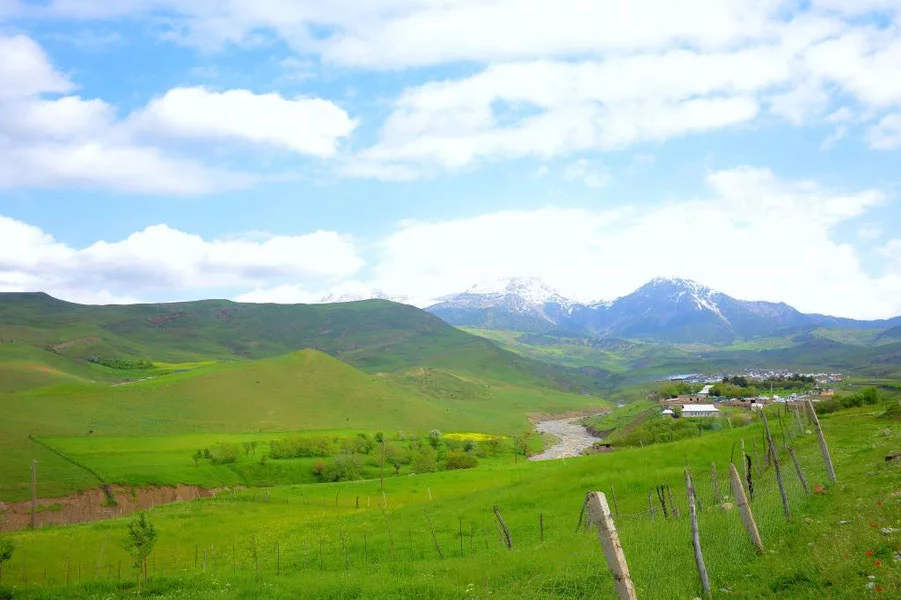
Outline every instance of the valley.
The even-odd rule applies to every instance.
[[[856,556],[871,546],[887,567],[877,575],[884,590],[901,585],[893,557],[898,541],[866,526],[870,522],[895,530],[892,512],[899,504],[896,466],[882,460],[897,445],[897,366],[880,334],[852,335],[817,327],[804,342],[790,336],[685,343],[582,336],[561,332],[452,327],[426,311],[382,300],[308,306],[255,305],[214,301],[160,305],[93,307],[69,304],[38,294],[0,294],[0,367],[3,371],[0,431],[0,535],[15,545],[0,587],[24,598],[133,594],[138,578],[145,594],[185,597],[424,597],[613,597],[595,536],[573,531],[586,489],[604,491],[612,501],[636,584],[646,598],[682,598],[698,589],[685,545],[684,468],[708,483],[697,485],[704,539],[717,586],[750,597],[783,589],[795,597],[810,597],[828,582],[837,597],[855,597],[861,582],[852,562],[835,572],[834,551]],[[842,481],[828,481],[814,436],[799,430],[778,404],[765,408],[792,450],[815,494],[805,493],[798,478],[787,480],[786,499],[801,518],[785,520],[772,466],[760,454],[763,425],[753,409],[721,406],[721,416],[702,422],[663,416],[655,396],[665,392],[669,374],[791,368],[844,366],[839,398],[821,417]],[[772,553],[757,557],[743,544],[726,475],[738,443],[745,444],[754,466],[755,514]],[[125,531],[137,514],[148,515],[160,536],[147,573],[137,578],[122,547]],[[867,386],[875,386],[874,403],[843,402]],[[515,546],[507,549],[492,508],[500,510]],[[664,483],[677,495],[660,506],[652,491]],[[600,437],[607,446],[601,454],[582,456]],[[30,529],[33,459],[36,529]],[[806,544],[829,545],[833,552],[808,552]],[[873,356],[886,357],[884,370],[874,369]],[[724,479],[709,485],[712,464]],[[810,353],[823,339],[828,353]],[[849,521],[851,528],[833,528],[835,520]]]

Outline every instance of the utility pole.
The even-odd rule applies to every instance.
[[[31,494],[32,498],[31,507],[31,528],[36,529],[36,482],[37,460],[33,458],[32,462],[31,473]]]

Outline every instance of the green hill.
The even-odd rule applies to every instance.
[[[84,306],[61,301],[41,293],[0,293],[0,363],[11,351],[6,346],[29,347],[38,364],[47,364],[50,354],[71,359],[66,372],[108,381],[123,377],[121,372],[85,363],[92,358],[143,360],[174,363],[189,361],[236,360],[277,356],[305,348],[316,349],[369,372],[395,371],[416,366],[428,366],[486,376],[498,380],[581,391],[595,392],[606,374],[554,366],[506,351],[488,341],[453,328],[436,317],[415,307],[379,300],[327,305],[244,304],[221,300],[117,306]],[[27,381],[17,388],[31,387]]]

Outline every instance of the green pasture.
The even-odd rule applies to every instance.
[[[716,505],[710,467],[717,464],[720,502],[732,502],[726,481],[728,461],[740,439],[760,438],[760,424],[681,441],[584,458],[536,463],[496,464],[474,470],[387,478],[383,496],[376,481],[274,487],[265,494],[256,488],[222,493],[216,498],[160,507],[149,513],[160,534],[145,591],[165,597],[366,598],[614,598],[613,588],[595,534],[575,531],[585,490],[599,490],[616,499],[617,524],[639,598],[691,598],[701,594],[692,556],[683,471],[690,466],[699,498],[701,540],[716,597],[759,598],[849,598],[892,597],[901,591],[901,566],[895,558],[901,547],[899,533],[882,534],[882,527],[901,528],[901,472],[882,458],[899,444],[898,423],[880,419],[876,412],[844,411],[822,418],[838,474],[838,484],[828,483],[813,435],[801,435],[795,446],[810,487],[824,486],[806,497],[784,451],[779,454],[793,519],[785,519],[772,467],[754,476],[755,496],[752,504],[767,551],[760,557],[752,551],[735,509]],[[133,593],[134,574],[121,547],[127,518],[93,524],[16,533],[17,552],[4,571],[4,586],[20,597],[94,597]],[[682,516],[663,520],[655,495],[655,518],[648,513],[648,492],[661,483],[669,483]],[[515,547],[509,550],[502,544],[491,508],[497,505],[510,529]],[[871,575],[882,591],[866,590]],[[539,514],[545,523],[544,540],[540,539]]]

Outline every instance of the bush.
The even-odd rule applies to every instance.
[[[270,457],[274,459],[296,458],[303,457],[326,457],[335,455],[337,452],[337,447],[335,441],[325,436],[315,435],[316,436],[293,437],[277,440],[270,441]]]
[[[323,460],[317,460],[313,465],[312,470],[313,474],[318,478],[323,478],[325,471],[327,467],[327,463]]]
[[[236,462],[241,451],[239,444],[229,443],[218,445],[211,453],[211,462],[215,465],[230,464]]]
[[[416,473],[434,472],[437,468],[437,453],[431,446],[423,446],[413,458],[411,464],[411,470]]]
[[[344,453],[339,455],[332,460],[325,468],[322,475],[323,479],[333,482],[354,480],[362,478],[362,462],[357,455]]]
[[[469,454],[456,450],[447,455],[445,462],[445,468],[448,470],[467,469],[474,468],[478,465],[478,461],[476,457],[470,454]]]

